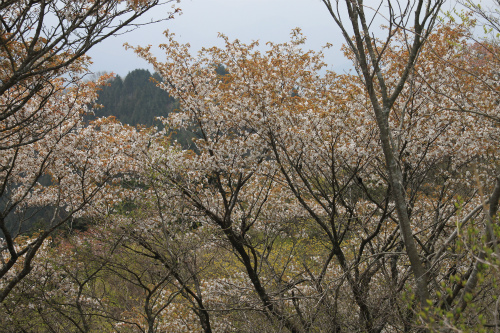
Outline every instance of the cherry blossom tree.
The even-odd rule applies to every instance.
[[[171,198],[158,198],[153,191],[145,191],[140,200],[134,200],[135,212],[130,212],[124,216],[114,215],[111,221],[114,231],[110,233],[113,246],[117,248],[107,268],[111,276],[115,276],[119,284],[135,295],[136,304],[130,305],[130,297],[125,297],[118,303],[127,304],[128,309],[116,317],[118,321],[138,329],[138,331],[151,333],[164,331],[175,332],[195,331],[212,332],[210,316],[204,304],[204,296],[201,292],[201,272],[209,265],[212,252],[203,253],[205,242],[199,235],[192,233],[190,224],[178,222],[182,214],[178,214],[179,203]]]
[[[100,244],[96,235],[78,233],[65,238],[55,237],[44,243],[39,251],[37,261],[31,273],[19,283],[3,302],[3,315],[0,321],[4,331],[38,332],[42,331],[61,332],[84,332],[107,331],[113,328],[118,322],[108,315],[107,309],[111,303],[116,302],[111,287],[105,283],[108,278],[105,269],[114,250],[113,248],[106,248]],[[105,260],[95,260],[101,257]],[[99,251],[100,257],[96,255]]]
[[[459,312],[466,309],[462,304],[477,279],[474,249],[456,246],[461,228],[473,220],[486,221],[495,215],[498,190],[495,185],[497,126],[490,118],[475,113],[461,114],[452,109],[450,102],[465,94],[471,102],[490,103],[488,90],[479,89],[459,71],[448,77],[450,70],[442,59],[461,61],[469,52],[465,30],[429,26],[425,30],[423,24],[435,20],[437,5],[415,19],[424,35],[412,38],[406,30],[389,28],[389,38],[382,42],[375,40],[366,45],[363,38],[355,46],[370,49],[361,54],[346,45],[346,55],[359,65],[360,59],[380,55],[356,75],[320,74],[324,69],[321,53],[299,49],[305,38],[294,30],[291,42],[283,44],[268,43],[268,51],[257,50],[258,43],[246,44],[224,38],[226,47],[205,49],[191,57],[188,46],[177,43],[172,34],[167,33],[168,44],[162,45],[169,61],[160,63],[146,48],[135,47],[136,52],[153,64],[164,80],[158,85],[180,100],[181,110],[163,121],[170,127],[197,128],[196,153],[172,147],[152,150],[149,164],[163,196],[175,198],[189,208],[200,229],[210,228],[223,237],[220,242],[240,263],[245,279],[226,285],[258,313],[263,313],[270,330],[282,327],[291,332],[304,332],[328,325],[333,331],[352,330],[379,332],[386,330],[419,330],[418,313],[430,305]],[[222,75],[215,72],[216,64],[223,64],[228,74]],[[488,104],[484,108],[493,116],[497,109]],[[486,199],[494,210],[483,210]],[[236,315],[231,318],[234,325],[241,319]],[[400,199],[394,179],[399,179]],[[485,298],[493,299],[496,293],[489,293]],[[388,167],[388,158],[397,171]],[[232,313],[245,313],[233,307]]]
[[[32,269],[36,254],[50,234],[61,225],[80,215],[96,213],[97,206],[91,209],[90,202],[99,201],[102,208],[120,198],[111,188],[118,175],[125,175],[133,170],[134,164],[127,160],[140,143],[135,130],[123,126],[112,120],[99,120],[87,127],[83,122],[82,116],[90,110],[97,97],[98,86],[105,83],[105,77],[98,82],[83,82],[90,61],[84,54],[94,45],[115,34],[133,28],[137,18],[161,2],[154,1],[3,1],[0,5],[0,161],[0,228],[1,232],[0,303]],[[25,224],[37,218],[46,207],[53,207],[49,217],[44,217],[43,227],[36,237],[23,240],[19,237],[27,230]]]
[[[390,115],[394,105],[406,84],[418,58],[421,49],[428,36],[432,33],[439,11],[444,1],[410,1],[403,3],[388,1],[381,1],[373,8],[367,5],[362,1],[345,1],[345,8],[349,15],[349,19],[344,23],[338,11],[340,5],[338,1],[332,5],[331,0],[322,1],[341,30],[347,45],[353,55],[353,59],[360,78],[370,99],[376,119],[393,196],[402,238],[404,242],[406,252],[409,257],[417,286],[417,294],[423,307],[430,296],[428,291],[426,270],[419,256],[415,241],[412,235],[411,223],[408,212],[402,171],[397,161],[397,150],[395,146],[393,131],[389,124]],[[382,66],[386,56],[386,50],[395,35],[401,29],[405,35],[404,47],[408,53],[404,59],[402,75],[395,84],[389,85]],[[371,29],[371,23],[373,19],[383,16],[381,6],[387,7],[387,36],[383,39],[376,39]],[[347,29],[352,29],[354,36],[353,40]]]

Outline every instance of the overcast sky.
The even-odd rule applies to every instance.
[[[127,42],[134,46],[157,45],[166,41],[162,32],[167,29],[176,34],[178,41],[191,44],[194,53],[202,47],[223,46],[222,42],[217,36],[220,31],[232,40],[238,39],[244,42],[259,40],[263,49],[266,41],[284,42],[289,40],[291,30],[297,27],[301,28],[308,41],[305,47],[309,49],[318,50],[329,42],[334,46],[325,52],[325,62],[329,64],[329,69],[339,72],[347,71],[351,66],[339,50],[344,40],[321,0],[182,0],[179,5],[184,13],[170,20],[145,26],[123,35],[110,38],[93,48],[89,54],[95,63],[90,69],[95,72],[100,71],[112,72],[123,76],[133,69],[142,68],[152,69],[149,64],[135,55],[132,50],[125,50],[123,44]],[[156,8],[141,19],[146,22],[166,17],[171,10],[171,3]],[[448,10],[457,3],[449,0],[442,10]],[[368,0],[364,3],[369,8],[371,4],[376,5],[380,1]],[[379,26],[385,23],[381,18],[376,20],[374,26]],[[158,58],[163,59],[159,49],[155,54]],[[484,0],[483,4],[491,1]]]
[[[237,38],[243,42],[249,42],[253,40],[260,40],[263,46],[267,41],[282,42],[289,40],[291,30],[296,27],[300,27],[308,41],[306,45],[307,49],[320,50],[327,42],[335,45],[327,52],[325,60],[333,70],[342,71],[349,68],[349,62],[345,60],[339,50],[343,39],[329,14],[320,0],[183,0],[179,5],[184,13],[174,19],[142,27],[124,35],[110,38],[93,48],[89,54],[92,58],[94,63],[90,70],[95,72],[100,71],[112,72],[124,76],[130,71],[137,68],[151,68],[144,60],[140,59],[131,51],[123,49],[123,43],[145,46],[149,44],[155,46],[165,41],[162,32],[167,29],[175,33],[179,41],[190,43],[194,52],[203,47],[209,47],[215,45],[222,46],[221,40],[217,36],[219,32],[224,33],[232,40]],[[170,9],[170,5],[157,8],[153,13],[144,16],[144,21],[148,21],[165,16]],[[161,60],[162,54],[158,51],[157,56]]]

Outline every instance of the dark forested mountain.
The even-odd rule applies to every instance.
[[[133,126],[141,125],[148,126],[161,126],[161,123],[155,119],[156,117],[165,116],[179,108],[179,103],[165,91],[156,86],[155,80],[161,82],[161,77],[156,73],[152,74],[147,70],[143,69],[137,69],[128,73],[124,79],[118,75],[110,81],[108,86],[104,86],[100,92],[97,103],[103,106],[95,111],[95,117],[102,117],[113,116],[123,123]],[[177,141],[186,149],[192,149],[191,139],[193,135],[190,131],[182,130],[176,130],[171,133],[172,139]]]
[[[166,116],[172,111],[178,108],[178,103],[163,90],[157,87],[151,78],[160,81],[161,79],[157,73],[152,74],[147,70],[141,69],[137,69],[128,73],[124,80],[118,75],[110,81],[110,85],[102,88],[97,103],[103,106],[95,112],[97,117],[110,116],[114,116],[122,122],[133,126],[140,125],[150,126],[159,124],[154,117],[162,116]]]

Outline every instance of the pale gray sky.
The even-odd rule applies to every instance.
[[[343,41],[339,31],[320,0],[183,0],[179,5],[184,13],[174,19],[142,27],[124,35],[110,38],[93,48],[89,54],[93,60],[92,71],[102,71],[113,72],[123,76],[135,68],[151,68],[144,60],[140,59],[130,50],[126,51],[123,47],[124,42],[134,45],[145,46],[149,44],[155,46],[165,41],[162,32],[167,29],[175,33],[180,42],[189,42],[194,52],[203,47],[209,47],[215,45],[222,46],[221,40],[217,38],[218,32],[222,32],[232,40],[237,38],[243,42],[259,40],[263,46],[267,41],[280,42],[288,41],[292,29],[297,27],[301,28],[308,41],[305,47],[309,49],[318,50],[327,43],[333,44],[332,48],[327,51],[325,60],[334,71],[342,71],[350,67],[350,63],[345,59],[339,50]],[[148,21],[162,17],[171,9],[170,5],[166,5],[145,16],[143,21]],[[157,57],[162,60],[162,54],[158,50]]]
[[[291,30],[297,27],[301,28],[308,41],[304,48],[318,50],[328,42],[334,46],[325,52],[325,62],[329,64],[329,69],[339,72],[347,71],[351,67],[351,63],[345,59],[340,49],[344,41],[339,29],[320,0],[183,0],[178,4],[182,9],[183,14],[170,20],[145,26],[126,34],[110,38],[93,48],[89,54],[95,62],[90,70],[113,72],[122,76],[137,68],[146,68],[151,70],[151,66],[143,60],[138,58],[131,50],[126,51],[122,45],[126,42],[134,46],[138,45],[145,46],[150,44],[154,46],[166,42],[162,32],[167,29],[176,34],[178,41],[191,44],[194,53],[203,47],[222,46],[221,39],[217,38],[218,32],[225,33],[231,40],[238,39],[244,42],[259,40],[263,49],[267,41],[284,42],[289,40]],[[159,19],[166,16],[171,9],[171,3],[157,8],[143,17],[144,22]],[[372,5],[377,7],[381,0],[366,0],[365,4],[368,9]],[[442,9],[447,10],[456,5],[456,1],[450,0]],[[374,26],[379,26],[385,23],[383,17],[374,20]],[[163,59],[160,50],[156,52],[158,59]],[[492,0],[483,0],[483,4]]]

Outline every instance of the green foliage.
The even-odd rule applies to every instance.
[[[452,274],[447,281],[441,281],[441,291],[437,291],[435,295],[438,301],[433,302],[429,300],[429,306],[423,309],[418,315],[431,332],[447,332],[451,331],[462,332],[490,332],[495,323],[495,313],[498,309],[497,297],[494,292],[498,290],[498,280],[500,276],[500,262],[493,246],[486,241],[486,237],[482,232],[483,225],[473,222],[467,227],[460,231],[454,250],[457,256],[472,251],[474,260],[477,260],[477,285],[469,291],[466,287],[469,276],[468,274]],[[500,227],[497,220],[493,228],[496,239],[500,239]],[[446,301],[452,298],[458,289],[460,297],[454,297],[452,304]]]

